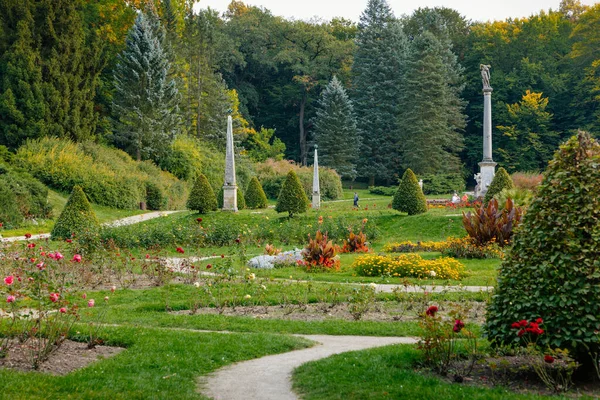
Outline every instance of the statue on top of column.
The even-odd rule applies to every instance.
[[[484,90],[488,89],[492,89],[490,85],[490,70],[491,66],[490,65],[480,64],[480,68],[482,77],[483,87]]]

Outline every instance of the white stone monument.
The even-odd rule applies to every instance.
[[[318,156],[317,151],[318,147],[316,144],[314,147],[314,162],[313,169],[314,167],[313,178],[312,203],[312,209],[320,209],[320,188],[319,177],[318,160]]]
[[[483,160],[479,163],[480,169],[480,174],[476,175],[477,185],[474,192],[475,197],[483,197],[487,192],[489,186],[494,178],[496,164],[492,158],[492,114],[491,95],[493,90],[490,84],[490,65],[481,64],[480,67],[482,77],[484,101],[483,143]]]
[[[235,166],[232,121],[232,117],[228,115],[227,128],[226,161],[225,172],[225,176],[223,190],[223,211],[231,211],[236,212],[238,211],[237,202],[237,190]]]

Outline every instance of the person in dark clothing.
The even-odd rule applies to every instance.
[[[354,194],[354,207],[359,207],[358,205],[359,197],[357,193],[355,191]]]

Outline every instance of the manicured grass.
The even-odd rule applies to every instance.
[[[0,381],[2,385],[2,398],[19,399],[47,399],[51,398],[70,399],[192,399],[205,398],[197,393],[197,377],[234,362],[260,357],[270,354],[285,352],[309,346],[309,342],[301,338],[269,334],[229,334],[207,333],[134,327],[106,327],[102,336],[108,344],[124,346],[127,350],[112,358],[98,362],[86,368],[61,377],[35,373],[19,373],[7,370],[0,370]],[[83,332],[85,328],[77,327]]]
[[[463,384],[452,384],[430,375],[415,370],[414,364],[419,354],[413,345],[396,345],[379,348],[336,355],[325,359],[304,364],[295,371],[293,377],[293,388],[304,400],[320,399],[339,400],[360,399],[409,399],[413,400],[448,399],[483,399],[487,400],[522,399],[541,399],[547,397],[534,395],[518,395],[501,388],[490,389]]]

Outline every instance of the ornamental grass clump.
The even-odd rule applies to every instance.
[[[576,359],[581,360],[600,352],[600,343],[598,339],[600,306],[600,199],[600,144],[583,131],[560,147],[550,162],[538,191],[538,195],[531,204],[515,239],[511,250],[500,267],[495,296],[488,309],[485,330],[494,345],[514,343],[513,322],[525,318],[542,317],[548,327],[538,340],[538,344],[569,349]]]
[[[411,169],[407,169],[404,174],[392,202],[393,209],[413,215],[421,214],[427,212],[427,204],[426,199],[419,185],[415,175]]]
[[[79,236],[79,234],[92,235],[100,230],[100,224],[85,194],[80,186],[74,186],[71,194],[51,233],[52,240],[60,240],[69,239],[74,236]]]

